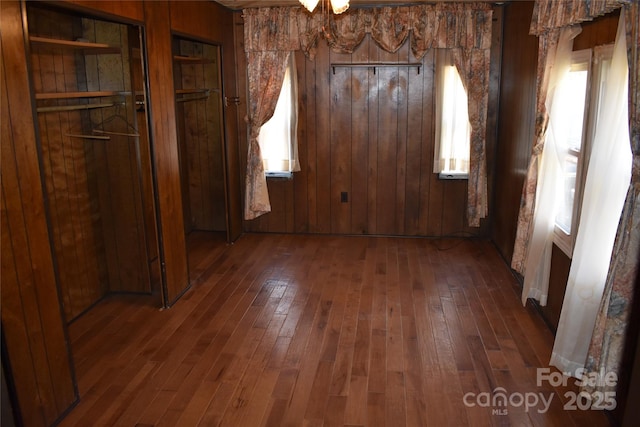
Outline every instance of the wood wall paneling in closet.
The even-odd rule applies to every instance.
[[[145,227],[145,221],[150,218],[148,206],[154,198],[149,194],[143,197],[142,154],[147,154],[149,144],[145,126],[139,128],[136,100],[132,72],[141,72],[141,67],[131,67],[131,61],[140,61],[139,33],[135,27],[29,5],[28,16],[31,49],[32,81],[37,104],[43,174],[47,195],[49,220],[59,276],[59,284],[66,316],[69,321],[83,312],[109,292],[151,293],[149,262],[157,257],[156,249],[147,250],[156,239],[147,240],[147,234],[155,235],[155,226]],[[145,166],[150,160],[145,156]]]
[[[180,155],[183,209],[185,220],[185,232],[197,231],[226,231],[225,177],[224,172],[224,154],[223,149],[224,139],[220,66],[220,46],[174,37],[174,85],[176,89],[176,110],[178,139]]]

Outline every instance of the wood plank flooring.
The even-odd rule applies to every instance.
[[[172,309],[159,310],[149,298],[133,296],[107,298],[69,327],[81,400],[62,422],[60,426],[437,426],[608,426],[607,418],[599,411],[563,411],[571,387],[553,387],[545,381],[537,385],[536,369],[548,365],[553,337],[535,310],[521,306],[517,283],[491,243],[483,240],[435,240],[425,239],[247,234],[221,251],[219,240],[212,239],[211,251],[200,241],[198,276],[192,287]],[[504,406],[482,404],[500,386],[513,403]],[[527,409],[517,398],[534,395],[553,399],[547,412],[541,402]]]

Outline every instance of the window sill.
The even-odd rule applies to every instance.
[[[293,173],[291,172],[265,172],[265,175],[267,179],[287,180],[291,180],[293,177]]]
[[[442,180],[467,180],[468,178],[468,173],[460,172],[441,172],[438,174],[438,178]]]

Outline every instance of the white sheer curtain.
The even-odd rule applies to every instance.
[[[631,178],[632,155],[630,147],[628,121],[628,69],[624,15],[621,13],[613,56],[604,84],[604,91],[587,172],[580,221],[565,295],[550,364],[565,372],[573,374],[584,365],[609,267],[611,255],[619,220]]]
[[[579,26],[565,28],[561,31],[555,55],[554,65],[550,75],[550,80],[546,103],[547,111],[549,111],[549,123],[541,159],[534,212],[532,236],[526,262],[522,299],[523,306],[528,298],[537,299],[543,307],[547,301],[551,254],[555,225],[555,220],[560,201],[560,192],[556,191],[561,184],[563,177],[562,164],[567,148],[563,143],[566,139],[567,130],[562,116],[571,106],[571,99],[556,92],[561,89],[560,83],[570,70],[573,40],[581,31]]]

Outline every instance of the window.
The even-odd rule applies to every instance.
[[[293,172],[299,170],[297,150],[297,81],[294,55],[291,54],[285,75],[283,85],[279,96],[274,114],[261,128],[258,138],[263,159],[265,174],[269,177],[291,177]]]
[[[453,65],[451,52],[441,49],[438,54],[437,84],[436,91],[437,100],[436,117],[436,141],[434,165],[434,172],[439,173],[439,177],[445,179],[467,179],[469,170],[470,144],[471,127],[468,116],[468,98],[464,87],[455,65]]]
[[[598,118],[603,88],[613,49],[607,47],[596,50],[593,60],[591,49],[573,52],[570,71],[558,86],[557,95],[566,100],[566,106],[559,121],[564,127],[560,133],[564,141],[559,141],[561,148],[562,179],[558,189],[559,193],[559,206],[556,216],[554,241],[570,258],[572,255],[576,232],[580,216],[580,210],[586,173],[586,168]]]

